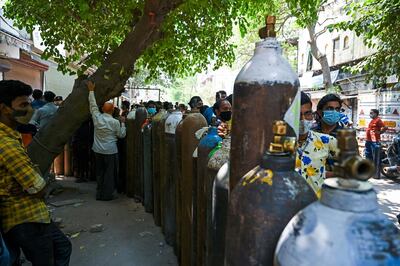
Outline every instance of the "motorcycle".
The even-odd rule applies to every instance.
[[[388,145],[383,144],[381,147],[381,153],[380,170],[381,174],[387,178],[392,179],[396,179],[400,177],[400,173],[397,168],[397,165],[394,165],[390,160],[388,154],[392,144]]]

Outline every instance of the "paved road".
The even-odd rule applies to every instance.
[[[50,199],[50,202],[74,199],[81,199],[85,201],[81,204],[73,205],[55,208],[50,205],[53,217],[58,217],[62,218],[64,227],[62,230],[67,234],[72,237],[73,250],[70,265],[77,266],[150,266],[177,265],[177,261],[172,248],[165,244],[164,237],[161,232],[160,228],[155,226],[153,220],[152,215],[145,212],[141,204],[135,203],[133,199],[122,197],[109,202],[97,201],[94,199],[95,191],[95,183],[82,183],[78,184],[71,181],[59,181],[64,188],[64,192]],[[104,232],[93,233],[89,232],[90,227],[95,224],[104,224]]]
[[[400,226],[395,215],[400,214],[400,177],[396,180],[384,179],[375,180],[377,179],[370,179],[370,182],[373,183],[374,187],[378,194],[378,201],[381,207],[382,212],[390,218],[396,225],[400,230]]]

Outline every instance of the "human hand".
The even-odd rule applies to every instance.
[[[218,127],[217,129],[218,131],[218,135],[223,138],[225,138],[229,133],[229,129],[227,123],[223,122],[221,122]]]
[[[87,83],[88,90],[90,91],[94,91],[95,89],[95,85],[90,79]]]

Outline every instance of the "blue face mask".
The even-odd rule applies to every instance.
[[[154,108],[148,108],[147,110],[150,115],[152,115],[156,114],[157,111],[156,108],[152,107]]]
[[[325,110],[327,111],[323,111],[323,118],[322,118],[325,123],[329,125],[333,125],[340,121],[340,113],[336,111],[332,110]]]

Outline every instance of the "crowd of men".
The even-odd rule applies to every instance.
[[[21,134],[32,137],[38,130],[42,130],[55,114],[63,99],[48,90],[42,95],[40,91],[32,91],[31,87],[19,81],[0,81],[0,177],[0,221],[2,237],[1,245],[4,258],[8,254],[13,265],[19,265],[20,250],[33,265],[68,265],[71,252],[71,243],[52,221],[45,203],[44,194],[46,183],[44,176],[32,162],[26,152],[25,147],[31,139],[27,138],[22,146]],[[115,199],[118,192],[124,192],[124,184],[118,184],[117,178],[120,164],[119,157],[125,156],[123,139],[126,135],[126,120],[135,119],[136,109],[140,107],[146,107],[149,122],[154,115],[163,110],[174,109],[184,113],[189,111],[185,104],[151,101],[132,105],[127,100],[121,103],[120,109],[108,101],[99,108],[96,102],[96,85],[89,81],[87,85],[89,93],[88,100],[91,118],[78,129],[71,142],[77,146],[77,156],[90,156],[88,149],[92,150],[95,158],[97,187],[96,200],[107,201]],[[301,96],[301,104],[299,136],[297,151],[296,169],[307,181],[319,197],[323,180],[333,176],[332,167],[335,156],[338,152],[336,134],[339,129],[353,126],[350,120],[342,113],[342,101],[338,95],[328,93],[319,101],[314,112],[310,97],[302,91]],[[192,97],[188,104],[191,111],[200,112],[210,126],[218,127],[218,134],[224,138],[230,135],[232,111],[232,96],[223,91],[217,91],[214,105],[207,107],[199,96]],[[370,115],[372,120],[369,125],[366,133],[365,157],[373,159],[380,142],[380,136],[387,128],[379,117],[379,111],[372,108]],[[79,159],[77,164],[84,168],[88,161]],[[82,173],[78,173],[83,180],[86,176]],[[32,95],[33,101],[29,100]]]

